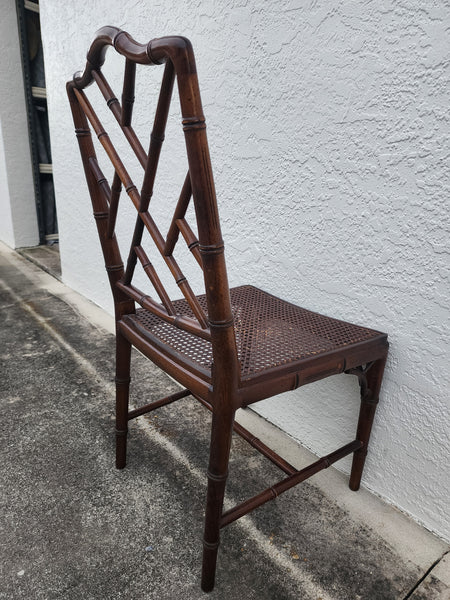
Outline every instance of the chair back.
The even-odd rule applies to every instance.
[[[229,376],[238,372],[235,337],[220,225],[202,107],[192,46],[184,37],[166,37],[154,39],[147,44],[139,44],[126,32],[107,26],[98,31],[88,53],[85,71],[74,76],[67,86],[77,136],[101,244],[114,298],[117,319],[134,310],[134,301],[158,317],[194,335],[212,342],[214,363],[219,362],[229,370]],[[188,162],[188,169],[166,237],[157,226],[150,211],[150,202],[164,137],[175,79],[178,87]],[[131,124],[134,99],[136,64],[165,66],[147,153],[144,149]],[[93,82],[97,85],[144,171],[141,189],[137,188],[95,111],[84,90]],[[136,221],[127,262],[124,268],[115,234],[117,212],[122,186],[137,211]],[[181,314],[175,307],[142,244],[143,235],[150,235],[185,299],[186,311]],[[206,303],[195,295],[173,254],[181,236],[202,270],[205,285]],[[101,69],[109,45],[126,58],[121,103],[115,95]],[[114,167],[114,175],[110,185],[99,166],[91,136],[91,126]],[[147,275],[158,297],[159,302],[132,284],[138,262]],[[185,217],[191,198],[194,203],[198,240]]]

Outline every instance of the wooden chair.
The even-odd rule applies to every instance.
[[[388,350],[387,336],[383,333],[310,312],[249,285],[229,289],[212,173],[194,57],[190,42],[182,37],[164,37],[139,45],[129,34],[113,27],[105,27],[98,31],[88,53],[86,69],[66,84],[86,178],[114,299],[117,328],[116,379],[116,467],[125,467],[127,426],[129,420],[191,394],[212,411],[212,424],[204,537],[202,589],[207,592],[213,589],[220,529],[347,455],[354,453],[349,487],[356,491],[359,487]],[[355,440],[298,471],[234,421],[235,411],[261,400],[337,373],[346,373],[358,376],[361,392],[361,405]],[[166,237],[160,232],[149,209],[175,78],[178,85],[188,162],[188,170]],[[286,473],[285,479],[224,513],[223,503],[233,429]],[[172,395],[135,410],[129,410],[130,353],[132,344],[185,388]],[[165,65],[148,153],[144,150],[131,125],[136,65]],[[144,170],[143,183],[139,192],[84,92],[92,82],[96,83]],[[114,232],[120,192],[122,185],[137,211],[136,223],[125,270]],[[195,296],[173,255],[180,233],[203,272],[205,295]],[[183,299],[172,301],[141,243],[145,231],[150,235],[178,285]],[[121,105],[101,70],[109,45],[126,58]],[[110,187],[99,166],[91,137],[91,126],[116,170]],[[150,280],[159,302],[133,285],[133,276],[138,260]],[[198,239],[185,218],[191,196],[194,202]]]

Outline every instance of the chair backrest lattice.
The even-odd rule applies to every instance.
[[[86,70],[67,85],[76,130],[101,242],[119,317],[124,298],[129,298],[159,317],[202,338],[210,340],[215,337],[217,343],[226,330],[234,332],[219,222],[205,129],[192,49],[188,41],[183,38],[162,38],[153,40],[146,46],[137,43],[126,33],[109,26],[99,31],[89,52]],[[166,236],[161,233],[149,210],[174,88],[177,79],[189,167]],[[136,66],[138,64],[165,64],[150,140],[148,153],[145,151],[132,126]],[[95,82],[144,171],[141,191],[137,189],[115,147],[83,89]],[[207,316],[174,256],[174,250],[181,235],[198,264],[204,272],[208,310]],[[194,316],[178,313],[155,268],[142,245],[144,232],[148,233],[168,268]],[[125,270],[115,236],[116,221],[122,186],[137,211],[136,221]],[[105,50],[111,44],[126,58],[121,101],[117,98],[101,70],[105,57]],[[114,168],[114,176],[110,184],[99,166],[90,133],[91,126]],[[133,285],[133,275],[139,262],[159,298],[159,302]],[[193,198],[199,240],[186,219],[186,212]]]

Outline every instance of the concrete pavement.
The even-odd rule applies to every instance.
[[[109,316],[15,252],[0,245],[1,367],[0,492],[0,599],[206,599],[199,586],[203,510],[210,414],[191,398],[185,399],[131,423],[128,466],[124,471],[114,470],[113,322]],[[448,545],[364,489],[351,493],[343,475],[331,467],[223,531],[216,587],[209,597],[218,599],[335,600],[449,600],[450,581]],[[228,495],[230,505],[255,493],[281,478],[277,469],[239,438],[233,442]],[[133,361],[132,401],[137,406],[159,398],[178,386],[136,352]],[[278,430],[247,410],[239,417],[295,465],[306,465],[311,455]]]

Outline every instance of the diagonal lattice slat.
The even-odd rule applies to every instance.
[[[144,170],[147,164],[147,156],[143,147],[136,135],[131,125],[126,126],[122,125],[122,109],[118,100],[105,78],[102,72],[92,71],[93,77],[106,101],[109,108],[119,124],[124,134]],[[130,124],[131,122],[131,113],[130,115]]]
[[[176,314],[174,307],[155,269],[144,250],[141,246],[137,246],[135,249],[136,254],[140,261],[145,272],[148,276],[169,315],[174,315]]]
[[[167,255],[171,255],[177,242],[179,233],[179,228],[177,224],[178,219],[184,218],[191,198],[192,192],[190,173],[188,171],[181,191],[177,205],[175,209],[171,224],[168,231],[164,248],[164,253]]]

